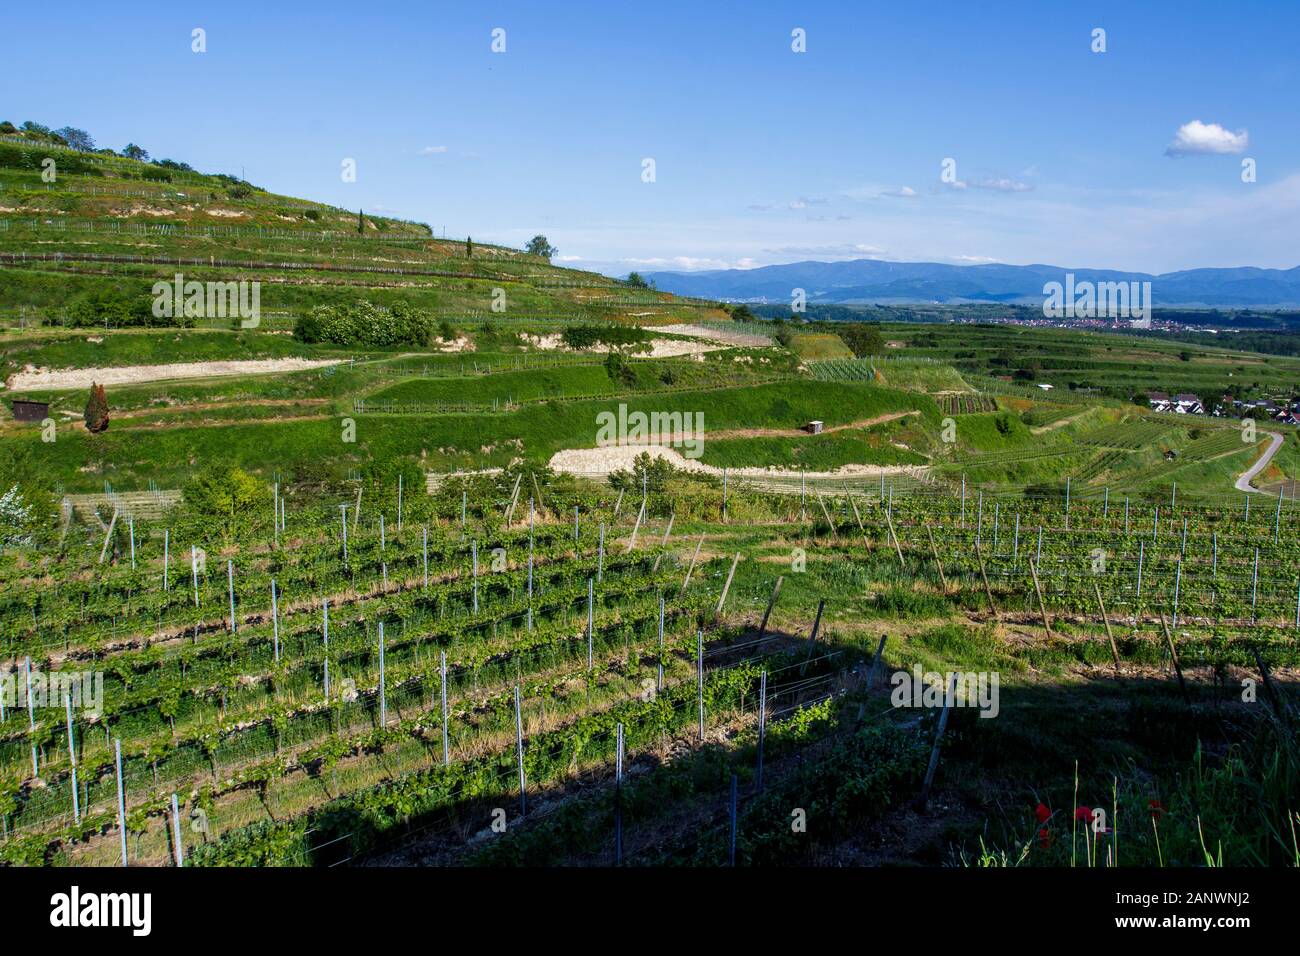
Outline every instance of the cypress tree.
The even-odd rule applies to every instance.
[[[101,432],[107,429],[109,421],[109,410],[103,385],[92,384],[92,388],[83,415],[84,420],[87,430],[93,433]]]

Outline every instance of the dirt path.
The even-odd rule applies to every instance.
[[[1265,432],[1271,439],[1270,445],[1256,463],[1249,468],[1239,477],[1234,486],[1236,490],[1249,493],[1259,493],[1259,489],[1253,487],[1250,482],[1266,468],[1282,445],[1284,440],[1283,434],[1271,432]]]
[[[294,372],[341,364],[345,359],[314,360],[291,357],[276,359],[219,361],[57,370],[29,367],[9,377],[7,387],[15,390],[76,389],[98,384],[109,386],[165,380],[254,375]]]
[[[549,465],[553,470],[581,476],[605,476],[615,471],[631,470],[637,456],[645,452],[657,459],[664,459],[680,471],[699,474],[721,475],[724,469],[687,458],[674,448],[657,445],[624,445],[586,449],[569,449],[558,452],[550,459]],[[927,472],[927,466],[881,466],[850,464],[832,471],[800,471],[759,467],[728,468],[726,473],[733,477],[810,479],[859,477],[884,475],[910,475],[920,478]]]
[[[763,347],[772,345],[770,337],[733,331],[713,329],[698,325],[688,324],[670,324],[672,325],[655,326],[654,330],[716,342],[731,346],[748,347]]]
[[[760,437],[796,437],[808,434],[801,429],[754,428],[756,429],[737,429],[707,432],[707,437],[711,439],[722,439]],[[903,412],[888,413],[868,419],[860,420],[841,425],[823,428],[821,434],[827,434],[845,430],[866,428],[902,418],[921,414],[919,410],[910,410]]]

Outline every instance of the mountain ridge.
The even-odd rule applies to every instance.
[[[1046,297],[1042,287],[1049,282],[1064,282],[1067,274],[1073,274],[1076,282],[1150,282],[1155,306],[1243,306],[1300,307],[1300,267],[1276,269],[1248,266],[1199,268],[1159,274],[1123,270],[1063,267],[1046,264],[1011,265],[1000,263],[957,265],[933,262],[894,262],[870,258],[829,262],[813,260],[754,268],[684,272],[661,271],[644,275],[664,292],[735,301],[766,302],[790,301],[796,288],[804,289],[808,302],[848,304],[891,303],[944,303],[981,302],[1011,304],[1040,304]]]

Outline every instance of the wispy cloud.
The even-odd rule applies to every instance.
[[[425,146],[419,151],[420,155],[429,155],[444,154],[448,152],[448,147],[444,145],[432,146]]]
[[[1240,154],[1247,148],[1249,139],[1247,130],[1233,132],[1216,123],[1205,123],[1197,119],[1180,126],[1174,139],[1165,150],[1166,156]]]
[[[1030,184],[1017,180],[1005,177],[984,177],[970,182],[971,187],[1011,193],[1031,191],[1034,187]]]

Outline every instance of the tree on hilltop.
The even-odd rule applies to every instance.
[[[549,259],[558,254],[558,249],[550,244],[548,240],[544,235],[538,234],[531,239],[528,243],[525,251],[529,254]]]

